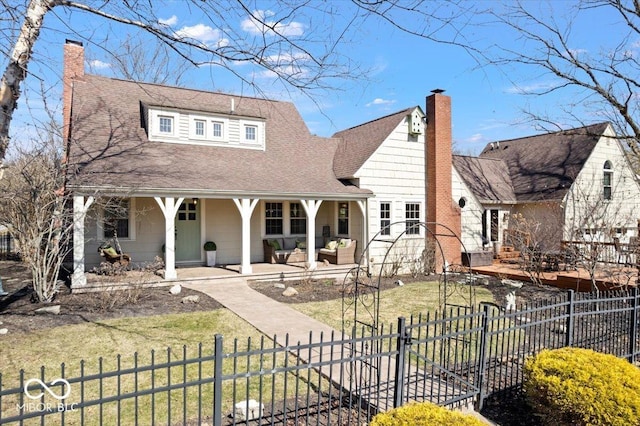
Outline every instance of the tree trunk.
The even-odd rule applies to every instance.
[[[0,81],[0,169],[1,171],[9,142],[9,135],[10,125],[13,113],[17,106],[17,102],[20,95],[20,86],[27,74],[27,66],[33,51],[33,47],[39,36],[45,14],[56,4],[52,1],[38,0],[31,0],[28,7],[23,25],[10,57],[9,62]]]

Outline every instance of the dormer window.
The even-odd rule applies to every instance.
[[[213,137],[216,138],[222,138],[223,136],[223,123],[219,122],[213,122]]]
[[[245,125],[244,130],[245,128],[245,140],[251,142],[255,142],[257,139],[257,126],[251,125]]]
[[[159,116],[159,132],[163,134],[173,134],[173,117],[165,116]]]
[[[204,120],[195,120],[194,123],[195,129],[194,127],[194,132],[196,137],[205,138],[206,134],[205,131],[206,125],[206,121]]]
[[[218,113],[199,111],[183,111],[166,107],[148,107],[148,118],[144,122],[150,141],[170,143],[204,145],[211,145],[215,146],[252,149],[265,149],[266,122],[263,118],[249,117],[238,117]]]
[[[613,175],[613,171],[611,162],[607,160],[604,164],[603,171],[603,196],[604,200],[612,200],[612,193]]]

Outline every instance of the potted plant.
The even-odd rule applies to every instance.
[[[204,247],[203,247],[206,252],[207,258],[207,266],[211,267],[215,266],[216,262],[216,253],[217,248],[215,242],[211,241],[207,241],[204,245]]]

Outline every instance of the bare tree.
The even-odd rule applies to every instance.
[[[64,192],[64,169],[62,152],[55,140],[54,133],[50,131],[48,139],[18,146],[12,149],[13,154],[8,162],[4,179],[0,180],[0,222],[8,225],[11,233],[17,242],[22,259],[30,268],[33,275],[33,287],[36,300],[42,302],[48,302],[53,299],[59,287],[59,273],[71,237],[73,224],[70,210],[65,208],[66,196]]]
[[[164,44],[147,40],[137,35],[129,35],[123,40],[119,40],[114,43],[109,42],[100,46],[112,57],[112,62],[105,64],[97,59],[88,58],[88,66],[91,73],[96,74],[103,74],[105,66],[109,72],[118,77],[128,80],[161,84],[181,85],[183,77],[190,67],[188,63],[180,59],[173,50]]]
[[[538,285],[543,284],[543,272],[547,266],[545,257],[548,252],[557,250],[561,239],[561,226],[555,226],[560,223],[559,206],[555,203],[548,203],[537,209],[535,214],[521,212],[513,214],[509,223],[509,228],[505,233],[505,241],[521,253],[523,264],[523,270],[533,284]]]

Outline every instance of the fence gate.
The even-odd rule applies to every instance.
[[[467,382],[455,371],[447,368],[450,359],[449,352],[459,354],[461,350],[469,351],[474,343],[472,334],[456,332],[465,324],[451,324],[446,320],[449,316],[472,315],[472,308],[475,304],[475,278],[467,267],[446,264],[438,238],[456,238],[462,251],[466,251],[460,239],[450,228],[438,223],[402,221],[393,223],[382,229],[368,242],[362,251],[358,264],[346,277],[343,284],[342,315],[342,333],[352,336],[372,336],[350,347],[352,362],[350,368],[350,382],[357,390],[360,397],[376,409],[386,410],[397,404],[396,385],[396,372],[404,375],[405,397],[416,397],[409,387],[426,389],[433,386],[433,381],[427,376],[436,375],[446,383],[468,386]],[[433,330],[420,331],[418,326],[407,327],[407,342],[399,342],[398,349],[402,344],[412,341],[419,343],[412,349],[413,345],[405,345],[406,359],[411,359],[413,364],[401,365],[399,371],[396,359],[388,354],[389,348],[381,345],[386,340],[374,338],[391,331],[391,325],[380,323],[381,288],[384,280],[398,283],[407,277],[438,281],[439,294],[439,332],[447,337],[437,342],[438,354],[428,352],[420,340],[416,341],[410,336],[414,328],[421,336],[434,336]],[[435,277],[435,264],[443,265],[444,272]],[[451,303],[454,295],[465,303]],[[428,369],[416,368],[416,362]],[[449,403],[444,400],[433,402]]]

